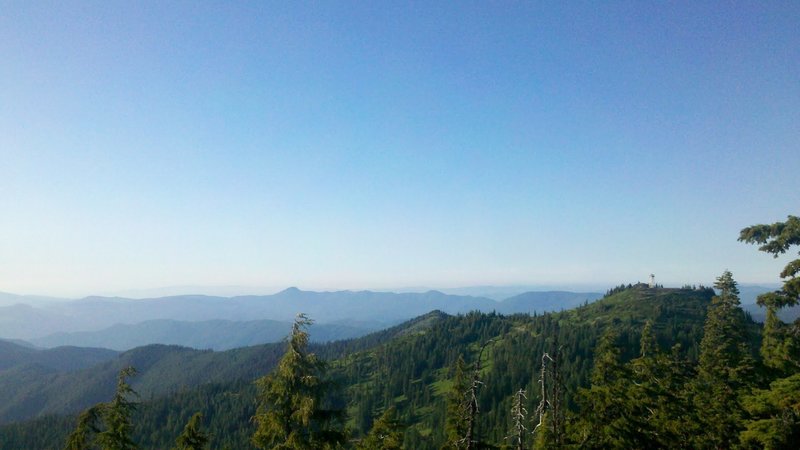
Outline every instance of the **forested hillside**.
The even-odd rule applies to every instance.
[[[92,366],[102,362],[110,360],[117,356],[118,352],[104,348],[87,348],[67,346],[49,349],[40,349],[5,340],[0,340],[0,375],[3,371],[24,366],[38,366],[43,369],[58,372],[76,370]]]
[[[285,343],[268,344],[219,352],[175,346],[153,345],[137,348],[120,354],[106,349],[85,349],[66,347],[47,350],[31,350],[9,343],[0,343],[27,355],[51,355],[49,359],[30,359],[31,364],[18,364],[8,370],[0,371],[0,423],[23,420],[49,414],[73,413],[110,397],[114,393],[116,373],[128,366],[136,367],[140,374],[132,380],[132,385],[143,399],[152,399],[176,392],[181,392],[203,384],[240,381],[250,381],[272,369],[284,351]],[[439,313],[432,313],[388,329],[359,338],[318,345],[318,351],[330,358],[336,358],[346,353],[378,345],[395,337],[427,328],[445,316]],[[103,354],[102,364],[79,364],[81,360],[74,353]],[[73,371],[53,370],[44,365],[49,360],[71,362]],[[16,353],[7,352],[6,360],[11,360]]]
[[[696,290],[650,289],[641,285],[621,290],[593,304],[568,311],[540,316],[505,316],[476,314],[450,318],[424,335],[388,344],[372,352],[357,354],[334,364],[334,372],[345,380],[351,424],[356,434],[363,434],[370,428],[376,412],[395,405],[402,420],[410,425],[406,430],[406,448],[437,448],[446,443],[447,401],[457,360],[462,356],[468,368],[475,365],[482,346],[486,345],[481,362],[481,387],[478,391],[478,403],[482,408],[476,425],[485,441],[502,444],[511,427],[512,395],[521,388],[528,392],[527,410],[533,411],[539,399],[536,388],[540,376],[542,356],[546,351],[553,355],[558,348],[565,404],[574,407],[578,388],[588,385],[593,362],[593,350],[601,335],[611,329],[618,330],[618,343],[626,360],[636,356],[641,330],[647,321],[652,321],[658,340],[666,345],[680,344],[687,358],[696,360],[706,309],[714,292],[706,289]]]
[[[647,320],[652,321],[658,340],[664,345],[680,343],[687,358],[696,359],[706,309],[713,294],[712,290],[651,289],[640,285],[618,290],[600,301],[568,311],[538,316],[472,313],[460,316],[426,315],[401,327],[354,340],[312,347],[312,351],[332,360],[330,372],[341,387],[334,400],[346,406],[353,438],[365,435],[372,425],[376,414],[389,406],[395,406],[402,421],[409,425],[405,432],[406,448],[437,448],[445,442],[446,400],[451,385],[452,369],[460,356],[470,365],[484,343],[490,342],[483,356],[482,376],[485,387],[480,390],[479,401],[483,408],[478,427],[487,440],[501,444],[509,426],[512,393],[521,388],[528,389],[531,406],[538,400],[535,391],[543,353],[560,347],[566,404],[574,406],[577,388],[588,384],[593,361],[593,349],[600,336],[612,326],[619,330],[619,343],[627,360],[635,356],[641,330]],[[129,363],[140,369],[141,374],[132,378],[132,384],[146,399],[179,388],[180,372],[199,373],[237,361],[238,365],[225,368],[236,381],[181,392],[153,401],[145,401],[134,415],[134,432],[143,448],[164,448],[169,445],[193,412],[200,411],[213,438],[211,447],[249,448],[256,393],[254,386],[246,381],[268,372],[283,352],[283,346],[264,346],[219,353],[155,346],[123,354],[119,361],[94,370],[95,376],[106,380],[100,393],[84,402],[83,406],[112,397],[114,371]],[[49,422],[48,428],[62,430],[36,445],[59,448],[75,420],[50,418],[24,425],[6,426],[0,435],[10,443]],[[181,367],[179,372],[169,372],[174,367]],[[64,389],[73,381],[59,384]]]

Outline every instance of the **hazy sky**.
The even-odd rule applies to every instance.
[[[307,289],[496,284],[614,284],[644,280],[653,271],[664,284],[709,283],[727,267],[741,282],[775,282],[782,263],[736,240],[740,228],[800,214],[800,2],[371,2],[0,1],[0,291],[74,296],[173,285],[299,286]]]

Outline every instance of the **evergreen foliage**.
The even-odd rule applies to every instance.
[[[796,449],[800,438],[800,373],[786,378],[782,378],[772,382],[768,389],[760,389],[745,397],[744,404],[747,411],[753,418],[745,423],[745,429],[741,434],[742,445],[746,448],[762,448],[771,450]]]
[[[256,381],[258,392],[258,408],[254,418],[257,428],[252,441],[258,448],[283,449],[330,449],[344,443],[345,437],[342,427],[343,411],[327,408],[323,405],[330,383],[326,376],[326,364],[314,354],[308,352],[308,336],[307,329],[313,322],[303,314],[299,314],[294,322],[286,352],[274,372],[263,377]]]
[[[137,394],[127,382],[127,378],[136,374],[136,370],[132,367],[127,367],[120,372],[117,383],[117,389],[113,399],[106,407],[104,413],[104,420],[105,428],[97,434],[97,441],[104,450],[129,450],[138,448],[131,438],[132,426],[131,415],[136,406],[134,402],[128,398]]]
[[[446,434],[446,441],[442,448],[445,449],[457,449],[464,448],[465,444],[462,440],[467,433],[468,425],[465,414],[465,404],[467,400],[467,394],[470,387],[468,378],[467,367],[462,355],[459,355],[453,369],[452,385],[447,395]]]
[[[800,258],[789,262],[779,275],[784,281],[780,290],[759,296],[757,302],[768,309],[763,331],[763,338],[760,352],[764,365],[770,370],[768,374],[769,386],[754,391],[744,398],[744,406],[751,417],[743,425],[745,429],[741,433],[741,441],[746,448],[785,449],[796,448],[800,438],[800,318],[791,324],[785,324],[776,316],[779,309],[800,304]],[[785,222],[755,225],[742,229],[738,240],[748,243],[760,245],[758,249],[777,257],[785,253],[795,246],[800,246],[800,217],[790,215]]]
[[[137,406],[128,398],[137,395],[127,382],[127,378],[136,374],[136,370],[132,367],[127,367],[118,374],[116,393],[111,401],[107,403],[102,403],[89,408],[79,416],[77,426],[67,439],[66,450],[86,450],[94,448],[94,441],[102,450],[130,450],[138,448],[131,438],[132,428],[131,415]]]
[[[640,426],[637,417],[632,409],[633,405],[627,402],[627,394],[628,380],[632,379],[632,372],[621,360],[621,353],[616,343],[620,335],[616,328],[609,328],[602,337],[596,350],[594,364],[591,375],[591,387],[579,390],[580,414],[573,439],[583,448],[624,448],[638,442],[636,431]],[[636,445],[632,447],[643,448]]]
[[[555,448],[555,438],[552,432],[551,415],[549,412],[545,412],[540,418],[539,427],[533,434],[533,441],[532,448],[535,450],[547,450]],[[516,448],[519,449],[523,448],[519,443]]]
[[[690,362],[681,356],[679,346],[675,346],[669,354],[662,352],[655,339],[651,321],[643,327],[640,345],[640,356],[630,362],[632,378],[628,393],[628,401],[636,405],[637,412],[641,413],[640,432],[642,436],[641,441],[647,443],[648,448],[680,448],[686,445],[693,431],[697,433],[697,428],[690,425],[696,423],[688,389],[691,379]]]
[[[763,224],[751,226],[741,230],[739,240],[751,244],[760,244],[759,250],[769,253],[776,257],[786,253],[792,246],[800,246],[800,217],[789,215],[786,222],[778,222],[768,225]],[[779,276],[784,280],[781,290],[759,296],[758,300],[759,304],[776,308],[780,308],[797,305],[800,301],[800,277],[797,276],[800,271],[800,259],[796,259],[789,262]]]
[[[89,408],[79,415],[77,426],[67,439],[65,450],[83,450],[92,448],[92,440],[95,434],[99,431],[98,424],[101,419],[102,409],[102,405],[97,405]]]
[[[789,373],[797,366],[794,362],[798,359],[793,355],[797,352],[792,348],[794,343],[789,334],[790,330],[778,317],[775,306],[767,306],[767,311],[764,324],[762,343],[760,350],[764,365],[772,369],[778,373],[785,374]]]
[[[396,408],[393,406],[388,408],[374,424],[369,433],[356,447],[357,450],[400,450],[403,448],[404,428],[398,418]]]
[[[700,426],[700,433],[695,435],[695,442],[698,447],[709,448],[730,448],[738,442],[738,433],[741,429],[744,411],[739,399],[740,395],[752,386],[754,374],[754,361],[751,356],[744,315],[739,305],[737,285],[730,271],[725,271],[717,280],[715,287],[720,294],[713,298],[705,324],[697,375],[695,382],[695,400]]]
[[[187,423],[182,433],[176,440],[176,447],[172,450],[204,450],[208,447],[209,437],[202,429],[202,413],[196,412]]]

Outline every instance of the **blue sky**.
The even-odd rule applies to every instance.
[[[298,286],[311,289],[526,284],[597,287],[644,280],[653,271],[664,284],[709,283],[727,268],[742,282],[775,282],[782,262],[735,241],[742,226],[782,220],[800,210],[800,5],[796,2],[457,2],[1,2],[0,20],[0,291],[73,296],[174,285]]]

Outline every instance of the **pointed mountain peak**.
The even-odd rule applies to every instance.
[[[275,295],[293,295],[303,292],[298,288],[293,286],[288,288],[287,288]]]

